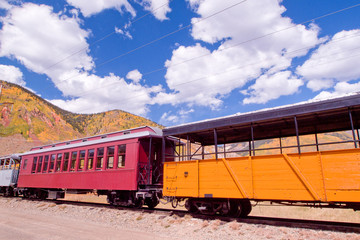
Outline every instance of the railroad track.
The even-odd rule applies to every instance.
[[[67,204],[79,206],[86,206],[100,208],[108,208],[131,211],[138,212],[143,212],[162,215],[167,214],[171,216],[176,215],[180,217],[184,217],[186,215],[190,215],[195,218],[205,220],[215,220],[217,219],[226,222],[236,221],[240,223],[274,226],[294,228],[300,228],[316,230],[320,230],[337,232],[354,233],[360,233],[360,224],[358,223],[341,222],[329,221],[307,220],[294,219],[288,218],[281,218],[258,216],[249,216],[246,218],[235,218],[220,216],[217,215],[213,216],[198,214],[193,214],[188,212],[184,210],[170,209],[156,208],[152,210],[145,207],[139,209],[133,208],[110,206],[109,204],[101,203],[81,202],[77,201],[59,200],[45,200],[43,201],[54,203],[59,205],[62,204]],[[40,200],[22,199],[26,201],[43,202]]]

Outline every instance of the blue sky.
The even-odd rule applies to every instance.
[[[263,0],[106,0],[14,1],[0,0],[0,79],[22,85],[51,102],[66,110],[81,113],[94,113],[117,109],[123,110],[149,118],[154,121],[167,126],[300,102],[315,99],[329,98],[360,91],[360,25],[360,1],[346,0],[309,0],[293,1]]]

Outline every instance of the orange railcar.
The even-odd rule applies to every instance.
[[[360,95],[275,109],[211,120],[164,129],[165,136],[170,135],[180,138],[179,144],[174,147],[174,161],[164,161],[164,178],[163,195],[174,201],[187,199],[186,204],[187,210],[211,214],[217,213],[234,216],[247,216],[251,210],[250,201],[269,201],[288,204],[297,204],[324,207],[338,207],[360,209],[360,152],[359,145]],[[258,141],[279,138],[279,146],[266,149],[259,147]],[[301,136],[310,134],[314,136],[314,144],[301,144]],[[282,140],[292,136],[296,139],[296,144],[291,146],[282,146]],[[333,136],[341,141],[323,143],[326,136]],[[332,148],[340,146],[348,149],[330,150],[324,151],[325,146]],[[267,150],[278,154],[263,154]],[[325,137],[319,137],[319,133],[327,133]],[[236,146],[244,146],[234,151]],[[240,142],[247,142],[247,144],[238,144]]]

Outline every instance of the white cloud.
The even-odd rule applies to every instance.
[[[152,12],[152,13],[157,19],[162,21],[167,19],[169,18],[165,15],[170,12],[171,12],[169,5],[170,0],[142,0],[141,4],[143,5],[145,10]]]
[[[303,76],[308,82],[307,87],[315,91],[332,87],[339,81],[348,81],[360,78],[360,69],[358,66],[358,62],[360,62],[360,29],[348,31],[342,31],[334,35],[331,40],[321,45],[302,66],[297,68],[297,73]]]
[[[324,78],[320,79],[313,79],[309,81],[308,82],[306,86],[310,89],[314,91],[318,91],[322,89],[326,89],[330,88],[335,85],[334,84],[335,81],[333,79],[329,79]]]
[[[160,124],[167,126],[165,125],[171,125],[175,123],[179,122],[179,117],[176,115],[171,114],[171,110],[170,112],[166,112],[161,116],[160,120]]]
[[[351,93],[360,92],[360,82],[355,83],[339,82],[334,86],[334,90],[332,91],[323,91],[318,94],[314,99],[315,100],[319,100],[328,99],[345,95]]]
[[[1,43],[0,50],[0,56],[15,58],[30,70],[40,74],[45,74],[52,78],[55,83],[59,82],[59,77],[63,72],[75,69],[89,70],[93,68],[94,64],[91,57],[87,55],[88,47],[86,40],[90,32],[81,29],[77,18],[71,18],[60,14],[54,13],[51,7],[44,5],[36,5],[31,3],[27,3],[21,6],[12,8],[6,16],[1,19],[3,24],[0,34],[0,39]],[[70,57],[67,56],[82,48],[84,50]],[[66,62],[62,60],[66,57]]]
[[[180,46],[172,52],[172,57],[164,64],[167,68],[166,79],[168,87],[173,91],[167,94],[161,93],[156,100],[160,104],[169,103],[173,104],[186,103],[192,105],[208,106],[215,109],[220,107],[223,99],[235,89],[246,90],[244,87],[252,81],[263,76],[263,78],[280,79],[285,82],[284,78],[275,78],[276,73],[284,71],[290,66],[294,58],[306,55],[307,51],[325,40],[317,37],[319,29],[314,23],[307,28],[302,25],[295,25],[289,18],[281,16],[285,9],[278,0],[257,0],[247,1],[212,17],[207,18],[217,12],[239,2],[234,0],[225,1],[211,0],[188,0],[192,8],[200,17],[191,20],[194,24],[191,33],[194,39],[200,40],[210,44],[220,43],[219,47],[212,51],[199,44],[192,46]],[[256,96],[265,95],[260,91],[267,91],[256,84],[249,91],[253,100]],[[267,101],[279,97],[279,93],[267,97]],[[290,77],[297,90],[300,82]],[[287,94],[297,92],[292,89]],[[203,21],[198,20],[208,18]]]
[[[282,71],[284,72],[279,72],[273,75],[267,76],[269,75],[263,75],[257,79],[255,84],[249,87],[250,88],[242,93],[246,94],[251,96],[244,99],[243,102],[244,104],[257,103],[265,103],[271,100],[279,98],[281,96],[290,95],[295,93],[298,91],[299,87],[303,85],[303,81],[291,76],[291,71]]]
[[[99,112],[114,109],[120,109],[145,116],[148,110],[148,104],[152,104],[152,96],[163,90],[160,86],[140,86],[133,75],[134,82],[128,83],[121,77],[112,75],[100,77],[90,73],[94,70],[95,66],[92,58],[89,54],[88,44],[85,40],[90,33],[80,27],[80,22],[75,15],[70,17],[54,12],[50,6],[27,3],[20,6],[13,6],[6,16],[1,19],[3,26],[0,32],[0,56],[16,59],[31,71],[49,76],[59,90],[67,97],[73,100],[49,100],[59,106],[71,111],[86,113]]]
[[[25,82],[23,80],[23,74],[20,69],[14,66],[4,65],[0,64],[0,80],[2,80],[13,83],[23,86],[25,86]]]
[[[75,96],[74,99],[65,101],[57,99],[55,100],[49,100],[53,103],[69,111],[85,113],[95,113],[115,109],[119,109],[140,115],[145,116],[148,111],[147,104],[152,104],[152,94],[162,91],[161,86],[145,87],[135,83],[128,84],[123,78],[111,74],[102,78],[95,75],[91,75],[84,73],[66,82],[62,82],[59,87],[65,92],[72,92],[71,96]],[[64,75],[65,79],[68,76]],[[72,73],[66,73],[70,75]]]
[[[124,10],[128,12],[133,16],[137,15],[136,14],[135,10],[133,8],[129,3],[127,0],[67,0],[67,2],[71,5],[76,7],[80,9],[81,13],[86,17],[89,17],[96,14],[101,12],[106,9],[111,9],[113,8],[117,10],[122,13],[123,11]]]
[[[129,13],[134,17],[136,16],[136,12],[128,0],[66,0],[69,4],[79,9],[84,16],[85,17],[89,17],[93,15],[97,14],[107,9],[115,9],[121,13],[125,11]],[[170,0],[139,0],[138,3],[143,6],[146,11],[150,11],[154,16],[156,18],[161,21],[168,19],[167,14],[172,11],[169,5]]]
[[[186,122],[189,117],[190,113],[194,113],[194,109],[192,109],[186,110],[182,109],[177,112],[178,113],[173,114],[172,111],[166,112],[161,116],[160,120],[160,124],[167,126],[172,126],[170,125],[178,124]]]
[[[10,3],[6,0],[0,0],[0,9],[4,9],[9,10],[11,8],[11,4],[8,4]]]
[[[129,39],[133,39],[133,38],[129,31],[127,30],[123,30],[119,28],[115,27],[115,32],[119,34],[123,35]]]
[[[135,83],[139,83],[142,78],[142,74],[136,69],[134,70],[129,72],[126,76],[127,79],[131,80]]]

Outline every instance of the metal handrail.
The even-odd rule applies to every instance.
[[[360,143],[360,140],[345,140],[343,141],[330,142],[322,143],[308,144],[304,144],[285,146],[274,147],[264,148],[256,148],[254,149],[250,147],[246,149],[229,151],[218,151],[217,154],[221,154],[236,153],[248,153],[248,157],[252,152],[255,156],[255,152],[269,150],[280,150],[281,153],[283,148],[284,149],[297,148],[312,147],[316,147],[318,149],[319,146],[332,145],[339,144],[356,143]],[[202,160],[204,155],[205,156],[212,155],[216,154],[215,152],[210,152],[198,154],[194,153],[195,154],[185,154],[180,156],[174,155],[170,157],[174,158],[176,159],[178,158],[183,160],[181,161],[196,160]],[[201,157],[199,158],[195,158],[199,156]]]

